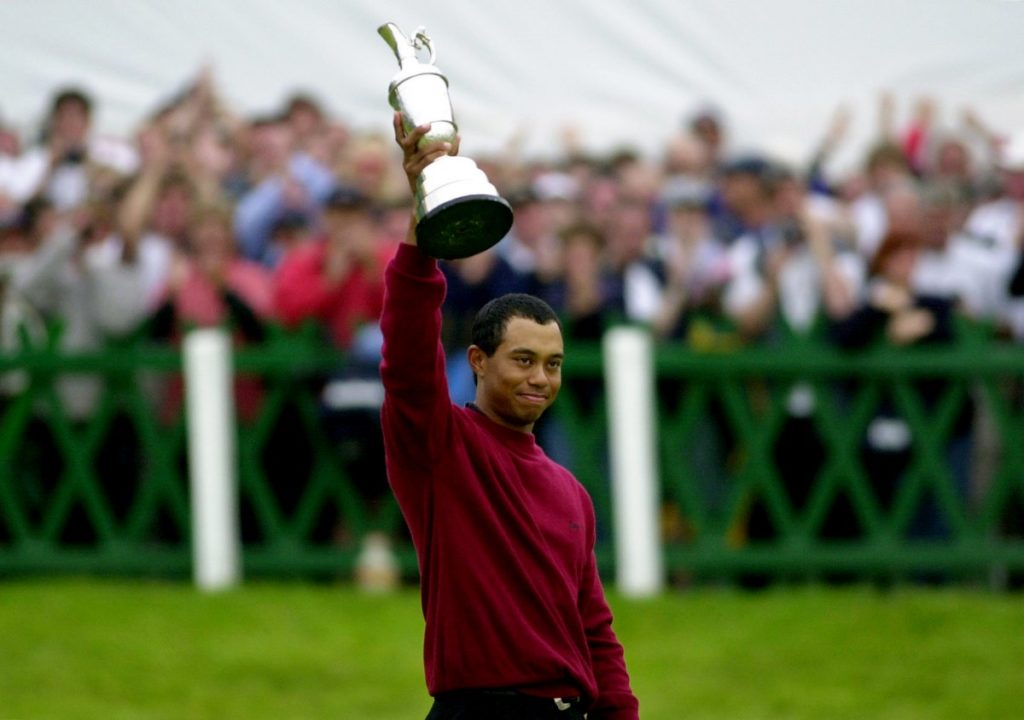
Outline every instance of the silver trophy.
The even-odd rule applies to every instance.
[[[431,162],[418,177],[415,196],[416,236],[418,246],[427,254],[437,258],[454,259],[475,255],[499,242],[511,227],[513,216],[511,208],[472,160],[465,157],[445,156]],[[378,33],[386,40],[398,59],[400,69],[389,85],[390,106],[399,112],[406,132],[429,123],[431,127],[419,143],[455,142],[457,129],[449,96],[447,79],[434,64],[436,56],[434,46],[421,26],[410,39],[392,22],[378,27]],[[430,55],[427,63],[420,62],[418,55],[424,48]]]

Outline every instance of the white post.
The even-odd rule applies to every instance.
[[[184,372],[185,376],[192,519],[193,574],[196,585],[203,590],[219,590],[237,585],[240,579],[240,561],[235,460],[235,421],[231,340],[227,332],[221,329],[201,329],[189,333],[184,340]]]
[[[663,567],[658,518],[658,490],[655,439],[653,344],[649,332],[635,327],[618,327],[606,332],[603,341],[610,438],[613,515],[618,589],[626,595],[640,597],[655,595],[663,589]]]

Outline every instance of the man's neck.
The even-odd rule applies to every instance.
[[[502,419],[499,415],[483,406],[478,401],[474,401],[467,404],[467,407],[480,413],[496,423],[506,428],[527,434],[532,433],[534,425],[534,423],[524,426],[513,425]]]

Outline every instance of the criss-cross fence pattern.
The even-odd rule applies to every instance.
[[[681,577],[733,577],[750,573],[818,578],[837,573],[901,575],[926,572],[957,576],[1024,568],[1021,516],[1024,512],[1024,349],[968,334],[956,346],[904,349],[882,347],[846,354],[819,342],[791,340],[783,346],[708,353],[663,346],[655,353],[657,432],[667,570]],[[0,400],[0,573],[77,572],[186,575],[191,565],[185,427],[176,392],[182,362],[176,350],[131,343],[91,354],[65,355],[51,347],[0,357],[0,376],[9,392]],[[251,412],[239,415],[238,455],[244,567],[248,574],[349,576],[365,532],[377,529],[391,534],[404,572],[414,576],[416,564],[396,505],[348,435],[354,429],[364,443],[372,415],[332,421],[322,399],[324,382],[345,364],[341,354],[325,351],[312,335],[275,331],[263,347],[238,350],[234,360],[241,383],[249,382]],[[570,346],[563,393],[542,433],[553,454],[566,461],[593,495],[599,519],[599,561],[604,572],[613,564],[602,354],[597,345]],[[69,371],[101,378],[104,387],[94,410],[85,419],[68,417],[58,379]],[[886,453],[871,455],[869,438],[890,436]]]
[[[677,381],[660,398],[659,442],[664,496],[668,507],[679,512],[674,534],[666,548],[669,568],[711,574],[763,572],[815,576],[846,572],[895,576],[914,572],[959,575],[1024,567],[1021,514],[1024,503],[1024,415],[1018,398],[1024,365],[1024,348],[989,344],[968,334],[954,347],[907,348],[877,347],[851,355],[816,342],[793,342],[783,349],[748,351],[713,357],[664,350],[657,356],[657,375]],[[882,427],[896,428],[895,449],[871,453],[871,434]],[[896,471],[877,458],[895,460]]]
[[[51,348],[0,358],[0,372],[19,374],[20,392],[2,400],[0,423],[0,573],[54,571],[187,575],[191,565],[185,423],[180,407],[181,359],[177,350],[132,343],[94,354],[64,355]],[[333,436],[330,415],[321,398],[324,385],[346,363],[342,354],[326,350],[311,333],[287,334],[277,330],[264,346],[235,351],[237,381],[256,409],[249,418],[240,412],[237,444],[245,571],[256,574],[349,575],[358,551],[360,538],[370,529],[385,529],[400,537],[402,521],[395,503],[387,496],[380,477],[369,491],[351,476],[351,443]],[[103,391],[96,409],[86,419],[69,420],[59,392],[59,377],[71,371],[102,379]],[[415,571],[415,558],[408,544],[398,543],[398,557],[409,574]],[[355,415],[349,421],[373,427],[373,420]]]

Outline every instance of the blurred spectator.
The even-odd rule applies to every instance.
[[[619,287],[617,293],[622,299],[625,317],[628,321],[649,324],[654,321],[661,307],[664,282],[664,265],[659,253],[663,240],[654,235],[652,223],[652,203],[645,198],[620,194],[615,204],[610,226],[607,230],[606,261]]]
[[[131,335],[144,318],[142,273],[130,254],[116,257],[104,252],[101,241],[111,230],[110,207],[89,205],[59,214],[49,201],[41,197],[27,202],[16,231],[22,234],[20,243],[5,243],[4,260],[11,261],[4,285],[4,329],[6,347],[44,347],[55,332],[61,352],[69,354],[100,351],[111,341]],[[116,405],[103,407],[108,383],[99,373],[61,372],[52,380],[57,404],[49,402],[46,376],[35,378],[30,386],[26,375],[5,376],[4,383],[7,392],[34,391],[36,416],[29,421],[23,437],[22,455],[31,460],[16,474],[31,514],[42,513],[44,501],[60,478],[62,457],[53,428],[63,427],[75,436],[104,409],[104,434],[97,439],[94,461],[110,510],[122,520],[133,497],[141,464],[136,434],[127,410]],[[64,525],[61,540],[71,543],[91,542],[96,534],[87,518],[75,511]]]
[[[709,206],[714,186],[694,175],[680,174],[668,179],[662,191],[661,204],[667,213],[667,235],[664,248],[666,283],[660,307],[652,322],[654,336],[666,344],[678,342],[701,353],[735,348],[734,333],[722,319],[721,296],[731,272],[727,247],[713,234]],[[712,393],[701,417],[696,420],[688,438],[682,439],[673,457],[683,466],[710,515],[721,511],[730,486],[727,474],[728,456],[735,446],[735,438],[720,404]],[[661,377],[657,383],[658,402],[662,412],[677,413],[692,381]],[[676,501],[665,498],[662,509],[668,539],[678,539],[689,525]]]
[[[18,211],[18,202],[11,194],[11,174],[15,172],[18,157],[21,151],[20,139],[16,132],[6,126],[0,116],[0,226],[7,230],[16,223]]]
[[[37,144],[22,154],[16,161],[8,163],[4,180],[7,187],[0,187],[0,194],[22,203],[37,195],[45,196],[59,212],[85,203],[94,189],[109,189],[118,176],[132,171],[137,163],[134,153],[125,144],[110,138],[102,138],[91,134],[93,103],[91,97],[82,89],[70,87],[58,91],[52,99],[50,111]]]
[[[656,201],[662,180],[661,170],[659,166],[647,160],[636,151],[626,148],[613,153],[609,161],[610,170],[616,182],[619,195],[640,202],[652,204]]]
[[[381,134],[374,133],[359,135],[347,141],[342,151],[338,154],[333,167],[334,174],[341,182],[357,189],[376,204],[386,204],[396,197],[408,194],[407,183],[401,175],[401,170],[392,152],[393,148],[392,141]]]
[[[907,186],[913,182],[909,167],[898,145],[888,142],[883,142],[872,147],[868,154],[865,164],[866,176],[866,186],[863,194],[852,202],[851,209],[857,228],[857,248],[863,256],[869,258],[877,250],[882,239],[891,228],[889,212],[886,203],[888,194],[897,186]]]
[[[355,189],[339,186],[327,197],[323,217],[324,233],[311,242],[298,245],[285,255],[276,273],[275,303],[279,317],[287,325],[294,326],[307,319],[314,319],[321,323],[333,346],[349,350],[362,326],[377,323],[383,300],[383,270],[395,247],[381,245],[369,200]]]
[[[29,202],[22,211],[21,225],[30,251],[23,256],[9,279],[10,289],[26,299],[37,312],[49,322],[60,326],[60,347],[67,352],[98,350],[110,339],[127,335],[141,323],[145,313],[144,290],[139,266],[128,257],[114,257],[102,251],[100,241],[110,230],[108,217],[105,225],[101,208],[87,207],[60,215],[49,201],[40,198]],[[93,375],[67,373],[58,378],[57,387],[65,415],[75,421],[87,419],[95,410],[102,394],[102,381]]]
[[[773,167],[767,159],[758,155],[744,155],[731,160],[722,167],[718,183],[721,206],[714,218],[714,233],[729,245],[744,234],[761,232],[770,225],[773,218]]]
[[[997,258],[975,237],[963,231],[965,218],[970,209],[969,201],[961,185],[947,180],[932,180],[922,190],[922,245],[912,281],[913,288],[921,294],[951,298],[957,305],[957,310],[970,317],[981,320],[993,320],[1001,301],[1000,287],[990,279],[1001,272]]]
[[[988,256],[987,269],[983,282],[990,291],[984,314],[995,317],[1010,328],[1017,339],[1024,339],[1024,305],[1020,299],[1024,294],[1019,278],[1021,273],[1020,267],[1024,250],[1024,158],[1024,133],[1018,133],[1006,144],[997,162],[1000,179],[1000,193],[997,198],[976,208],[967,219],[965,227],[967,233]]]
[[[137,255],[143,279],[145,302],[152,309],[166,286],[174,254],[187,251],[189,227],[196,201],[196,188],[188,176],[176,165],[173,151],[162,130],[151,125],[139,133],[141,169],[128,187],[118,209],[118,232],[107,239],[105,251],[111,255]]]
[[[843,235],[850,231],[834,200],[808,192],[800,179],[778,168],[769,168],[757,184],[755,197],[770,200],[770,207],[763,207],[759,201],[749,204],[759,222],[755,230],[742,235],[730,247],[731,277],[725,292],[725,310],[748,341],[783,342],[792,337],[811,337],[822,318],[840,321],[851,315],[864,279],[864,266]],[[774,460],[783,487],[797,512],[803,509],[826,457],[825,448],[814,418],[820,397],[811,380],[799,377],[786,380],[773,394],[785,398],[785,416],[774,447]],[[754,498],[746,526],[749,537],[759,539],[776,537],[779,532],[762,498]],[[757,382],[751,390],[754,399],[765,390]]]
[[[242,256],[272,268],[281,261],[280,249],[273,246],[271,240],[275,223],[287,214],[300,213],[312,218],[318,216],[322,204],[336,184],[331,172],[308,154],[294,146],[295,141],[291,127],[280,118],[265,118],[252,123],[250,134],[253,187],[240,198],[235,210],[234,225]]]
[[[171,249],[168,273],[155,310],[149,321],[149,332],[152,338],[179,346],[189,330],[207,327],[222,327],[229,331],[235,346],[259,344],[266,338],[266,323],[272,315],[272,277],[264,267],[240,257],[232,231],[230,206],[221,205],[199,205],[190,215],[184,243]],[[240,372],[235,376],[233,392],[237,418],[243,424],[252,423],[263,407],[264,385],[262,378]],[[164,424],[173,425],[179,418],[184,400],[183,378],[175,375],[156,388],[159,417]],[[243,502],[241,510],[241,533],[244,543],[254,540],[256,526],[248,505]],[[159,523],[155,531],[160,540],[173,540],[178,530],[165,523]]]
[[[866,188],[860,196],[852,200],[851,211],[857,230],[856,242],[859,252],[866,258],[873,256],[885,234],[892,230],[889,201],[891,194],[912,186],[914,180],[900,146],[888,141],[882,141],[870,149],[865,162],[866,178]]]
[[[905,233],[890,233],[884,239],[870,265],[870,279],[858,309],[834,324],[834,338],[844,348],[862,348],[883,340],[899,347],[932,344],[950,344],[956,341],[953,322],[954,304],[950,298],[917,294],[911,284],[922,247],[920,237]],[[890,510],[904,474],[911,460],[913,433],[894,395],[887,391],[866,431],[862,460],[882,509]],[[946,445],[946,459],[955,483],[953,488],[962,502],[967,499],[970,476],[971,434],[974,406],[965,398],[951,427]],[[931,500],[922,506],[910,529],[912,535],[932,537],[948,534],[949,529]],[[923,379],[915,382],[916,397],[930,416],[942,399],[950,381],[943,379]]]
[[[588,182],[582,186],[579,213],[581,218],[604,231],[611,227],[618,200],[619,190],[616,180],[603,166],[595,165],[590,172]]]
[[[545,224],[556,235],[564,228],[577,222],[579,215],[579,205],[581,190],[578,179],[567,173],[549,170],[537,175],[532,184],[533,192],[543,207],[546,215]]]
[[[938,101],[929,97],[918,99],[913,117],[902,136],[902,148],[910,167],[919,178],[928,182],[937,182],[952,186],[969,204],[977,201],[983,192],[982,177],[978,171],[967,134],[959,134],[940,126]],[[973,110],[966,110],[964,118],[966,129],[981,136],[985,146],[991,146],[993,141]]]
[[[294,146],[297,150],[312,155],[317,149],[323,135],[327,129],[327,120],[319,102],[311,94],[300,92],[292,95],[287,101],[283,116],[293,139]]]
[[[284,258],[297,249],[309,243],[313,238],[313,230],[310,226],[310,219],[304,214],[300,212],[286,212],[274,223],[271,233],[271,243],[272,253]]]
[[[526,291],[545,300],[560,315],[566,340],[598,341],[611,324],[621,318],[624,311],[619,284],[604,264],[605,237],[596,226],[581,221],[562,227],[558,235],[558,254],[555,264],[557,273],[546,275],[537,272],[527,278]]]
[[[279,317],[289,327],[313,320],[329,344],[346,352],[344,363],[333,370],[329,377],[312,379],[320,391],[320,415],[326,431],[339,453],[347,475],[365,502],[375,505],[388,494],[379,413],[384,391],[379,381],[380,339],[378,324],[384,296],[383,278],[385,265],[395,251],[395,245],[382,242],[371,200],[354,188],[339,186],[328,195],[323,214],[323,234],[287,252],[276,272],[275,302]],[[275,438],[275,456],[287,458],[302,446],[301,423],[280,426]],[[294,497],[301,489],[292,466],[274,461],[280,481],[279,493]],[[335,517],[317,531],[341,539],[347,532]]]
[[[719,111],[711,106],[706,106],[697,111],[689,120],[688,126],[691,136],[697,140],[702,151],[694,156],[694,161],[699,163],[696,168],[697,174],[703,176],[707,180],[713,179],[722,163],[727,149],[726,138],[726,133],[723,120]]]
[[[934,127],[937,110],[935,101],[929,97],[919,98],[916,104],[913,118],[910,124],[903,134],[901,139],[902,145],[901,149],[910,169],[919,177],[925,174],[928,169],[928,154],[931,149],[930,144],[933,140]]]
[[[195,211],[189,227],[187,247],[175,251],[161,302],[151,320],[151,333],[155,338],[178,343],[189,329],[204,327],[225,326],[231,330],[236,344],[260,343],[266,336],[265,322],[273,315],[272,276],[265,268],[239,256],[231,229],[231,210],[224,206],[203,206]],[[241,375],[236,378],[235,395],[239,418],[244,422],[255,417],[262,403],[261,382],[250,376]],[[164,420],[169,420],[176,415],[181,403],[181,385],[176,381],[170,388],[163,411]]]
[[[847,136],[852,117],[850,108],[841,104],[835,111],[823,136],[814,151],[808,167],[807,178],[807,186],[809,191],[813,193],[836,196],[842,196],[842,189],[829,179],[827,167],[831,161],[833,156]],[[856,181],[847,180],[847,191]]]
[[[715,178],[708,170],[710,164],[707,159],[707,149],[701,142],[688,133],[681,133],[669,139],[665,149],[663,170],[666,177],[681,176],[690,177],[711,184]]]
[[[17,133],[5,123],[0,115],[0,161],[0,167],[7,169],[6,161],[19,156],[21,148],[21,143]],[[0,185],[1,188],[6,186]]]
[[[724,236],[720,227],[718,234],[729,243],[730,280],[723,299],[723,309],[747,338],[755,338],[764,331],[775,312],[775,286],[778,274],[790,249],[784,232],[775,200],[777,173],[766,159],[751,156],[734,160],[724,168],[722,180],[722,198],[733,220],[734,229]]]
[[[42,315],[24,295],[19,285],[25,282],[21,279],[32,260],[34,246],[30,236],[29,227],[33,222],[30,211],[24,210],[17,215],[0,218],[0,352],[11,353],[45,344],[47,333],[46,323]],[[27,372],[14,370],[0,375],[0,407],[4,407],[6,398],[16,395],[26,389],[29,381]]]
[[[506,198],[512,207],[514,215],[512,228],[496,247],[501,256],[515,272],[525,276],[548,264],[556,243],[551,225],[551,218],[537,194],[532,187],[527,186],[506,193]]]
[[[690,322],[697,313],[713,317],[721,313],[720,301],[721,291],[730,274],[728,256],[724,244],[712,234],[708,205],[711,195],[711,186],[700,180],[685,176],[676,176],[666,183],[662,196],[662,202],[668,213],[668,235],[664,249],[666,273],[666,285],[661,305],[652,323],[652,328],[657,337],[679,339],[690,336]]]
[[[980,179],[975,172],[969,146],[962,138],[950,134],[935,139],[930,166],[926,176],[930,181],[944,183],[954,187],[967,204],[978,200],[982,193]]]

